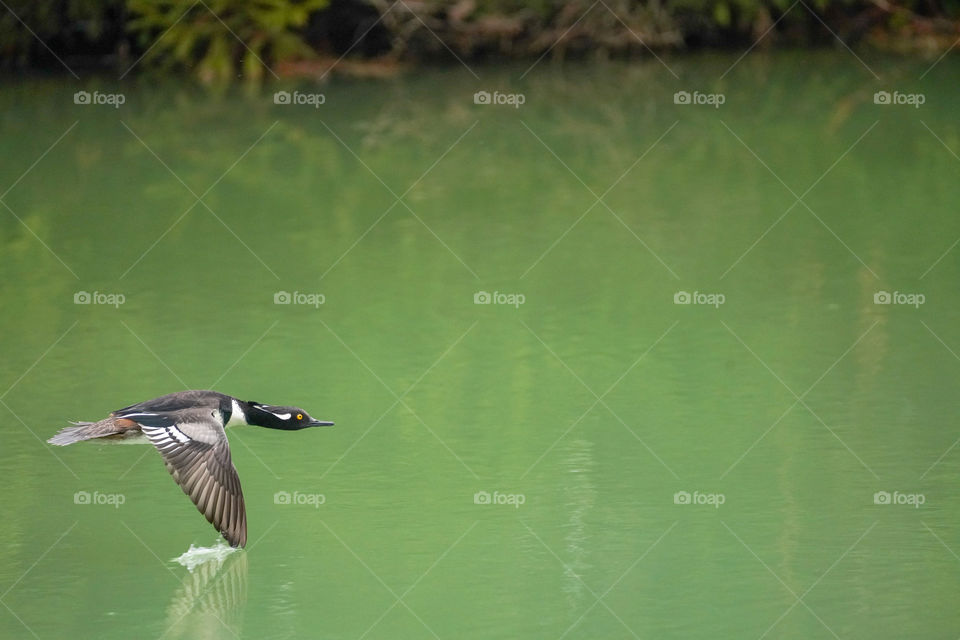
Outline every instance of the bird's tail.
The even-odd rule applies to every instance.
[[[71,422],[72,426],[64,427],[55,435],[46,442],[60,446],[64,446],[82,441],[114,435],[123,431],[112,417],[98,422]]]

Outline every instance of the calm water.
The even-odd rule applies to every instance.
[[[172,83],[8,79],[0,92],[0,252],[0,384],[5,489],[0,532],[0,637],[488,638],[955,638],[960,632],[960,499],[957,494],[960,355],[960,217],[960,129],[956,117],[960,63],[950,55],[925,75],[931,61],[865,60],[880,80],[845,51],[811,56],[751,54],[724,76],[736,58],[691,58],[649,63],[474,70],[453,67],[386,81],[348,81],[212,94]],[[96,419],[113,409],[176,389],[209,387],[269,404],[298,404],[338,426],[295,433],[246,428],[231,431],[232,450],[247,496],[250,543],[245,551],[190,571],[172,560],[192,546],[210,546],[218,537],[174,484],[152,449],[88,444],[59,449],[43,442],[69,419]],[[122,107],[73,104],[76,90],[124,93]],[[323,106],[273,104],[276,89],[325,94]],[[921,108],[873,103],[878,90],[924,95]],[[523,95],[523,106],[473,104],[478,90]],[[703,101],[722,93],[722,106],[673,103],[677,90]],[[74,304],[77,292],[97,293],[91,305]],[[74,504],[77,491],[102,504]]]

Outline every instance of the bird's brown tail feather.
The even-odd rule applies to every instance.
[[[96,422],[73,422],[72,426],[64,427],[46,442],[60,446],[64,446],[82,441],[110,436],[122,433],[132,426],[132,421],[112,417]]]

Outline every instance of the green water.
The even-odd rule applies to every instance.
[[[170,82],[8,78],[0,92],[0,347],[3,495],[0,541],[0,637],[419,638],[955,638],[960,632],[959,448],[960,308],[959,128],[956,116],[960,63],[950,55],[925,74],[932,60],[857,59],[843,50],[815,55],[753,53],[724,75],[737,57],[692,57],[649,63],[490,68],[429,70],[396,79],[278,87],[325,95],[323,106],[273,104],[272,91],[211,93]],[[190,572],[173,560],[193,545],[210,546],[218,536],[174,485],[153,449],[88,444],[55,449],[43,442],[69,419],[97,419],[113,409],[178,389],[211,387],[247,399],[300,406],[337,427],[290,433],[247,427],[229,433],[248,505],[248,549]],[[121,108],[73,104],[81,90],[124,93]],[[873,104],[877,90],[924,94],[922,107]],[[523,106],[473,104],[477,90],[524,94]],[[680,90],[725,96],[720,108],[673,103]],[[123,295],[123,304],[73,304],[78,292]],[[874,304],[882,290],[912,301],[923,304]],[[323,304],[273,304],[280,291]],[[81,491],[122,504],[74,504]],[[697,293],[702,304],[674,304],[677,292]],[[497,292],[499,304],[474,304],[477,292]],[[874,504],[875,492],[897,501],[923,504]],[[705,504],[675,504],[683,491]]]

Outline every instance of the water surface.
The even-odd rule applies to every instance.
[[[956,637],[960,633],[957,428],[960,337],[957,95],[960,66],[949,56],[922,77],[931,62],[854,58],[844,52],[766,55],[686,58],[646,62],[524,67],[431,70],[387,81],[343,81],[214,94],[173,82],[39,79],[5,82],[0,94],[0,185],[7,208],[0,210],[0,382],[5,488],[0,533],[0,636],[280,638]],[[95,419],[113,409],[177,389],[210,387],[254,401],[298,405],[338,426],[295,433],[246,428],[231,431],[233,457],[243,482],[250,528],[248,549],[190,571],[171,559],[217,538],[148,448],[89,445],[53,448],[43,442],[69,419]],[[73,104],[76,90],[124,93],[121,108]],[[325,94],[321,107],[273,104],[275,89]],[[921,108],[873,103],[880,90],[925,95]],[[523,106],[474,104],[476,91],[524,94]],[[675,104],[677,90],[725,96],[721,107]],[[74,304],[78,291],[116,302],[111,304]],[[903,504],[876,504],[877,492]]]

